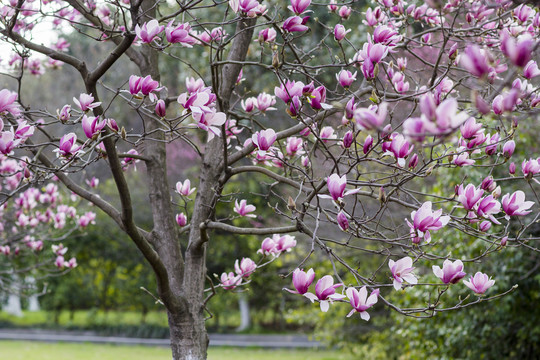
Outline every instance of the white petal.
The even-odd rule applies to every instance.
[[[368,321],[369,321],[370,317],[370,315],[365,311],[361,312],[360,311],[360,316],[363,320]]]
[[[329,308],[329,302],[325,300],[321,301],[320,302],[320,307],[322,312],[327,312]]]

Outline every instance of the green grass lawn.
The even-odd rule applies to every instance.
[[[48,343],[17,341],[0,341],[0,360],[130,360],[171,360],[170,350],[166,348],[135,346],[121,346],[94,344]],[[342,354],[338,351],[320,350],[273,350],[234,348],[210,348],[208,359],[213,360],[292,360],[353,360],[352,355]]]

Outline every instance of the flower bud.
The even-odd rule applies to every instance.
[[[510,162],[509,169],[509,173],[513,175],[515,174],[516,170],[516,166],[514,162],[512,162],[511,164]]]
[[[176,215],[176,221],[179,226],[184,227],[187,223],[187,218],[185,214],[183,213],[181,213]]]
[[[515,150],[515,141],[513,140],[508,140],[503,146],[503,153],[504,157],[508,159],[509,158],[512,156]]]
[[[414,168],[417,166],[419,159],[417,153],[413,154],[409,161],[409,168],[413,169]]]
[[[337,221],[340,228],[344,231],[346,231],[349,227],[349,223],[346,215],[341,211],[340,211],[337,216]]]
[[[365,140],[364,144],[363,149],[364,154],[367,154],[370,150],[373,144],[373,139],[371,135],[368,135]]]
[[[500,186],[497,186],[493,192],[492,193],[493,197],[496,199],[500,197],[502,191]]]
[[[480,224],[479,229],[480,231],[484,232],[488,231],[491,227],[492,226],[491,222],[486,220],[487,221],[484,221]]]
[[[164,100],[161,99],[157,101],[155,108],[155,113],[162,118],[166,116],[166,105]]]
[[[343,138],[343,147],[346,148],[350,148],[352,144],[354,139],[353,132],[350,130],[346,132]]]
[[[494,180],[492,176],[488,176],[482,181],[481,186],[482,189],[490,192],[495,190],[496,186],[496,182],[494,182]]]

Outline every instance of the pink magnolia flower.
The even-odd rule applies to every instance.
[[[393,285],[396,290],[401,290],[403,281],[405,281],[411,284],[417,284],[417,279],[415,275],[410,272],[415,269],[413,266],[413,259],[409,257],[405,257],[395,262],[391,258],[389,261],[389,267],[392,273],[393,279]]]
[[[221,132],[220,128],[226,121],[226,115],[222,112],[218,112],[214,109],[207,111],[197,107],[191,108],[193,118],[196,122],[197,127],[208,132],[208,137],[207,142],[211,141],[215,136],[221,136]]]
[[[76,258],[72,257],[69,261],[64,262],[64,266],[70,269],[76,268],[78,264],[77,263]]]
[[[20,140],[15,139],[15,135],[12,128],[12,130],[10,131],[5,131],[1,132],[0,141],[0,152],[5,155],[8,155],[16,146],[20,144]]]
[[[0,92],[0,113],[11,113],[15,117],[19,117],[22,112],[19,106],[15,102],[18,96],[16,92],[12,92],[6,89],[2,89]]]
[[[104,120],[98,121],[100,117],[88,117],[84,114],[81,122],[83,130],[86,136],[90,139],[94,138],[94,136],[98,135],[104,127],[105,127],[106,123]]]
[[[287,140],[286,148],[286,152],[288,156],[300,155],[304,154],[303,148],[303,140],[302,138],[292,137],[288,137]]]
[[[540,75],[540,71],[538,67],[537,62],[533,60],[530,60],[525,66],[523,70],[523,76],[528,79],[531,79]]]
[[[59,255],[55,260],[55,266],[60,269],[63,269],[65,265],[65,260],[63,256]]]
[[[264,255],[268,255],[272,254],[274,255],[278,254],[276,242],[271,238],[265,238],[262,243],[260,249],[256,252]]]
[[[509,194],[504,195],[502,199],[502,205],[503,209],[506,214],[505,219],[509,220],[511,216],[524,216],[532,212],[532,210],[528,210],[534,205],[534,201],[525,201],[525,194],[522,190],[518,190],[511,195]]]
[[[315,276],[315,273],[313,269],[310,269],[306,272],[298,268],[293,271],[292,279],[293,285],[296,290],[292,290],[285,288],[283,289],[291,293],[296,294],[305,295],[308,291],[310,286],[314,280]]]
[[[535,175],[539,173],[540,173],[540,165],[537,159],[530,159],[528,160],[523,160],[522,165],[522,171],[525,178],[530,179]]]
[[[341,300],[345,298],[345,296],[340,294],[335,293],[336,288],[343,286],[343,283],[334,284],[334,280],[331,275],[327,275],[318,280],[315,289],[315,294],[309,293],[305,293],[304,296],[308,298],[312,303],[317,300],[320,304],[321,311],[326,312],[328,311],[330,303],[331,303],[335,300]]]
[[[353,75],[350,71],[346,70],[341,70],[337,75],[336,73],[336,78],[341,86],[345,88],[348,88],[356,79],[357,72],[356,71]]]
[[[150,75],[148,75],[145,77],[140,79],[140,92],[145,96],[149,96],[150,100],[153,101],[157,100],[157,96],[152,92],[157,91],[158,91],[162,88],[159,87],[159,82],[152,79]]]
[[[230,273],[223,272],[220,278],[221,286],[226,290],[231,290],[241,283],[241,277],[239,276],[234,276],[236,275],[232,272],[228,272]]]
[[[107,119],[106,120],[107,125],[112,131],[116,132],[120,132],[118,131],[120,130],[117,123],[114,119],[110,118],[109,118]]]
[[[180,213],[175,216],[175,219],[177,223],[180,227],[182,227],[186,226],[187,222],[187,218],[185,214],[184,213]]]
[[[291,251],[293,247],[295,247],[297,243],[294,236],[286,235],[281,236],[278,234],[274,234],[272,239],[273,239],[276,245],[276,252],[279,254],[283,252],[287,252]]]
[[[495,280],[491,280],[491,278],[487,276],[489,275],[479,272],[478,271],[475,275],[470,277],[470,281],[464,280],[463,282],[466,286],[472,290],[478,295],[484,294],[488,289],[494,285]]]
[[[462,184],[458,188],[457,192],[458,196],[457,200],[461,203],[466,210],[472,210],[477,203],[483,195],[485,191],[480,188],[476,188],[473,184],[469,184],[464,188]]]
[[[59,153],[59,155],[66,157],[73,155],[78,152],[81,148],[82,147],[77,145],[77,137],[75,133],[69,133],[62,136],[59,143],[59,148],[54,150]]]
[[[200,79],[196,79],[192,77],[186,77],[185,82],[188,93],[195,93],[203,89],[205,85],[203,80],[199,78]]]
[[[405,166],[406,160],[405,160],[408,156],[413,150],[415,146],[410,146],[409,142],[405,138],[402,134],[398,134],[393,136],[390,144],[389,151],[395,158],[397,160],[398,166],[403,167]]]
[[[253,10],[260,6],[259,2],[255,0],[239,0],[238,2],[238,10],[235,12],[240,11],[246,14],[248,14]]]
[[[533,15],[536,14],[534,10],[528,6],[524,4],[521,4],[521,5],[517,7],[513,10],[513,14],[514,16],[519,22],[524,23]]]
[[[238,204],[238,200],[235,200],[235,206],[233,210],[235,212],[241,216],[242,216],[254,218],[257,216],[254,214],[248,214],[256,210],[256,207],[253,205],[247,205],[247,201],[244,199],[239,202]]]
[[[78,99],[74,97],[73,100],[78,107],[84,112],[85,112],[94,108],[100,105],[102,103],[100,102],[93,102],[95,98],[91,95],[83,93],[81,93]]]
[[[324,198],[330,198],[335,201],[339,201],[345,196],[349,195],[354,194],[360,191],[360,189],[356,189],[345,192],[345,190],[347,183],[346,175],[341,176],[341,177],[337,174],[331,174],[327,179],[327,185],[330,195],[319,195],[319,197]]]
[[[132,165],[136,164],[139,160],[135,158],[131,157],[124,157],[122,160],[122,166],[124,171],[131,165]],[[139,153],[134,149],[130,149],[127,153],[127,154],[134,155],[139,155]]]
[[[473,75],[480,78],[490,73],[492,70],[488,63],[488,59],[485,52],[479,46],[475,45],[468,45],[463,53],[460,57],[460,64]]]
[[[262,130],[255,133],[252,137],[253,144],[259,149],[259,153],[264,153],[270,149],[273,144],[276,140],[276,132],[272,129],[268,129],[266,130]]]
[[[95,177],[93,177],[89,180],[87,179],[86,181],[87,185],[91,187],[92,188],[97,188],[97,187],[99,184],[99,179]]]
[[[453,98],[444,100],[437,108],[436,111],[436,123],[439,130],[443,133],[455,130],[456,129],[471,117],[465,112],[459,112],[457,99]]]
[[[285,31],[292,32],[301,32],[305,31],[309,29],[309,27],[305,26],[309,18],[309,16],[304,17],[304,18],[297,16],[294,16],[287,18],[282,26],[282,27]]]
[[[463,138],[468,140],[473,138],[479,134],[480,133],[484,132],[484,130],[481,123],[476,123],[476,119],[472,117],[470,117],[460,128]]]
[[[304,84],[298,80],[298,82],[292,81],[287,81],[283,86],[283,84],[279,87],[275,87],[274,91],[275,95],[286,103],[288,103],[294,96],[301,97],[303,93]]]
[[[355,312],[359,312],[360,316],[363,320],[368,321],[370,317],[366,310],[372,307],[378,301],[379,289],[374,289],[368,298],[367,286],[363,286],[360,290],[356,290],[355,288],[351,287],[347,288],[346,293],[350,301],[350,303],[353,308],[348,314],[347,317],[352,316]]]
[[[337,24],[334,29],[334,36],[335,40],[339,42],[340,41],[344,39],[347,33],[348,33],[352,30],[351,29],[347,29],[341,24]]]
[[[289,104],[289,108],[287,109],[286,110],[289,115],[294,118],[299,114],[302,107],[302,103],[299,97],[298,96],[294,96],[291,100]]]
[[[365,15],[365,20],[363,20],[363,23],[368,26],[372,26],[372,27],[385,22],[387,18],[387,17],[383,10],[379,7],[378,7],[374,9],[374,10],[370,8],[367,9]]]
[[[428,244],[431,240],[431,236],[430,231],[437,231],[446,225],[450,221],[450,216],[442,216],[442,208],[436,211],[432,211],[432,203],[428,200],[416,211],[411,212],[411,218],[413,221],[412,225],[406,218],[406,221],[410,229],[410,232],[413,243],[420,243],[422,236]]]
[[[166,38],[169,43],[179,43],[186,47],[190,48],[198,41],[190,35],[191,29],[189,23],[185,23],[174,26],[173,24],[173,20],[171,20],[165,29]]]
[[[93,212],[87,212],[84,215],[80,216],[79,220],[78,218],[78,225],[82,228],[84,228],[91,224],[95,224],[96,214]]]
[[[489,104],[478,94],[476,94],[473,98],[474,104],[476,108],[481,114],[486,115],[490,113],[491,112],[491,108]]]
[[[65,255],[68,250],[68,248],[63,246],[63,244],[58,244],[60,245],[53,245],[51,246],[51,250],[57,255]]]
[[[334,133],[334,128],[330,126],[326,126],[322,128],[321,128],[319,136],[324,143],[328,143],[329,140],[333,140],[337,139],[337,134]]]
[[[247,278],[256,270],[257,266],[255,262],[249,258],[241,258],[243,259],[239,262],[238,258],[235,263],[235,271],[237,275],[245,279]]]
[[[11,251],[10,246],[8,245],[4,245],[6,246],[0,246],[0,254],[3,254],[7,256],[10,255]]]
[[[342,19],[348,19],[352,11],[353,10],[349,7],[344,5],[339,9],[338,14]]]
[[[471,165],[475,163],[475,160],[471,159],[469,159],[469,153],[467,152],[462,152],[454,158],[452,162],[454,164],[460,167],[467,166]],[[459,151],[463,151],[465,149],[461,148],[456,149]]]
[[[307,8],[311,3],[311,0],[290,0],[291,4],[288,8],[290,10],[296,14],[297,15],[304,13]]]
[[[245,111],[249,113],[253,111],[255,108],[257,104],[257,99],[254,97],[250,97],[244,100],[241,100],[241,105],[244,110]]]
[[[467,274],[461,270],[463,270],[463,264],[461,260],[457,260],[453,262],[447,259],[443,262],[443,266],[442,270],[439,266],[433,266],[432,269],[435,275],[442,280],[444,284],[454,284],[458,282],[462,278]]]
[[[16,139],[20,139],[24,141],[28,138],[34,134],[35,128],[34,126],[27,124],[27,120],[18,119],[18,124],[17,128],[14,133]]]
[[[501,31],[501,50],[515,65],[519,67],[523,67],[530,61],[531,55],[532,50],[535,45],[535,42],[529,33],[525,33],[516,39],[505,29]]]
[[[374,43],[381,43],[388,46],[395,46],[402,38],[398,31],[386,25],[379,25],[374,29],[372,38]]]
[[[325,109],[330,109],[332,106],[325,103],[326,99],[326,88],[323,86],[319,86],[311,91],[308,97],[308,101],[312,108],[316,110]]]
[[[336,0],[330,0],[330,2],[328,6],[327,7],[330,12],[336,12],[338,10],[338,6],[336,4]]]
[[[152,19],[152,20],[148,22],[143,24],[142,26],[136,25],[135,30],[137,37],[144,43],[151,43],[158,34],[164,30],[164,26],[160,26],[156,19]]]
[[[64,105],[60,111],[58,109],[57,111],[57,115],[60,121],[65,122],[67,122],[70,118],[70,114],[71,106],[69,105]]]
[[[360,129],[364,130],[368,130],[380,128],[385,120],[386,120],[388,103],[384,102],[377,106],[371,106],[368,108],[357,108],[354,112],[354,117]]]
[[[184,196],[188,196],[195,192],[197,188],[191,188],[191,184],[189,179],[186,179],[183,183],[179,181],[179,182],[176,183],[176,192],[181,195]]]
[[[353,61],[356,61],[365,63],[367,62],[372,64],[372,66],[380,62],[387,56],[389,51],[389,47],[383,44],[376,44],[369,42],[364,43],[362,50],[358,51],[354,56]]]
[[[274,41],[275,41],[277,34],[276,30],[272,28],[268,28],[264,29],[259,32],[258,39],[260,43],[266,42],[270,43]]]
[[[402,72],[397,72],[392,76],[391,80],[394,87],[398,93],[402,94],[408,91],[409,89],[409,82],[405,82],[405,76]]]
[[[269,94],[263,92],[258,95],[256,100],[256,104],[255,105],[259,111],[264,112],[270,110],[276,110],[276,108],[272,107],[276,102],[275,96],[273,96]]]

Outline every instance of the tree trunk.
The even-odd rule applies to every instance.
[[[224,166],[224,137],[216,137],[205,146],[205,152],[199,176],[200,180],[191,220],[188,245],[183,256],[180,247],[180,235],[174,217],[174,210],[171,203],[170,188],[167,178],[165,136],[157,121],[141,114],[146,131],[144,152],[149,194],[149,204],[152,209],[153,219],[153,230],[145,236],[158,255],[166,273],[156,273],[159,285],[158,292],[167,310],[173,360],[206,360],[209,340],[205,326],[205,299],[204,288],[207,275],[206,262],[206,249],[208,238],[203,225],[214,217],[216,203],[221,193],[220,179],[226,170]],[[237,34],[227,57],[232,63],[223,66],[216,91],[219,99],[219,110],[227,113],[229,109],[229,102],[236,80],[241,69],[239,62],[244,61],[253,35],[253,29],[256,19],[244,19],[237,24]],[[144,47],[140,50],[146,62],[138,64],[142,76],[151,75],[154,80],[159,80],[158,55],[157,51],[150,47]],[[142,3],[140,23],[155,17],[155,0],[147,0]]]
[[[170,333],[170,337],[173,360],[199,360],[207,358],[207,351],[209,340],[205,326],[204,314],[196,309],[197,306],[191,307],[191,305],[189,310],[175,315],[168,311],[168,318]]]

